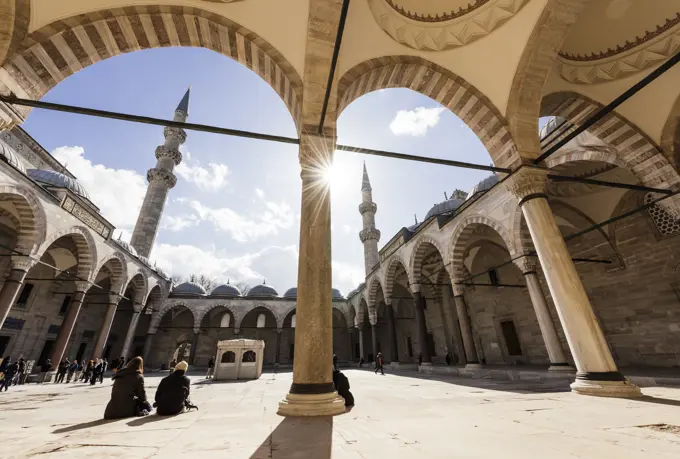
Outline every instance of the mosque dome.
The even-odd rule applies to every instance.
[[[453,194],[451,198],[433,206],[427,213],[424,219],[425,222],[430,218],[441,214],[453,212],[459,208],[464,202],[466,197],[465,193],[457,190]]]
[[[10,147],[4,143],[0,143],[0,158],[12,166],[19,170],[24,174],[28,174],[23,164],[19,159],[15,151]]]
[[[283,298],[286,299],[296,299],[297,297],[297,288],[294,287],[289,289],[284,293]]]
[[[241,291],[237,287],[227,283],[228,284],[223,284],[216,287],[211,291],[210,295],[213,296],[241,297],[242,295]]]
[[[152,267],[148,258],[147,258],[143,256],[139,256],[138,254],[137,258],[145,265],[149,267]]]
[[[472,189],[469,194],[466,200],[470,199],[474,196],[480,193],[487,191],[499,182],[498,175],[492,174],[476,184]]]
[[[165,279],[169,279],[169,277],[161,268],[157,267],[153,268],[155,269],[156,273],[160,275],[161,277]]]
[[[26,174],[39,183],[49,186],[65,188],[82,197],[89,200],[89,196],[85,189],[74,179],[64,174],[55,171],[43,169],[29,169]]]
[[[127,242],[119,239],[117,240],[112,240],[117,244],[123,249],[132,255],[136,257],[138,257],[138,255],[135,249]]]
[[[549,136],[553,132],[566,120],[560,117],[552,117],[544,127],[540,130],[539,135],[540,139],[542,140]]]
[[[270,298],[274,298],[278,297],[278,293],[272,286],[264,284],[260,284],[250,289],[247,294],[247,297]]]
[[[333,288],[332,291],[332,299],[335,300],[343,300],[345,299],[341,293],[338,289]]]
[[[193,282],[184,282],[184,283],[177,285],[172,291],[173,294],[190,295],[206,295],[206,291],[203,286],[200,285]]]

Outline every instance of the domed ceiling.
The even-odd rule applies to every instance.
[[[661,62],[680,50],[680,0],[592,0],[581,13],[578,20],[571,29],[559,54],[561,76],[567,81],[584,84],[614,80],[645,69]]]
[[[400,43],[415,49],[435,51],[447,49],[464,45],[489,33],[516,14],[529,0],[368,0],[373,16],[383,30]]]

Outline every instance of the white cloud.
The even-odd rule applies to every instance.
[[[210,192],[215,192],[226,187],[228,183],[227,178],[229,171],[228,166],[224,164],[209,163],[207,168],[201,167],[199,160],[192,160],[190,152],[184,153],[184,160],[175,169],[176,173],[185,180],[196,185],[201,191]]]
[[[143,176],[132,170],[109,168],[101,164],[94,164],[84,157],[84,148],[76,146],[64,146],[55,149],[52,153],[55,158],[67,166],[68,170],[76,176],[80,184],[85,188],[94,204],[100,208],[101,214],[119,229],[124,228],[132,228],[136,221],[146,190],[146,181]]]
[[[199,221],[198,217],[195,215],[182,215],[175,217],[165,214],[161,221],[161,229],[166,230],[173,232],[181,231],[187,228],[198,225]]]
[[[214,208],[207,206],[196,200],[181,198],[176,201],[188,204],[196,214],[196,218],[212,223],[217,230],[230,234],[233,239],[239,242],[247,242],[256,240],[268,235],[277,234],[280,229],[288,229],[293,225],[294,215],[289,205],[284,202],[278,203],[268,201],[262,189],[255,189],[258,197],[252,216],[244,216],[229,208]]]
[[[419,107],[412,110],[399,110],[390,125],[391,131],[396,135],[424,136],[429,129],[437,125],[440,119],[440,115],[444,111],[444,107],[427,108],[423,107]]]
[[[342,228],[345,233],[350,233],[352,230],[351,226],[346,224],[344,224]]]
[[[364,272],[364,268],[347,263],[338,261],[332,261],[333,286],[339,289],[343,295],[347,295],[352,290],[365,280]]]

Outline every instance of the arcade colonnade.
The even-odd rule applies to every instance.
[[[238,60],[261,76],[280,96],[289,109],[299,133],[302,192],[298,282],[296,353],[293,386],[280,408],[281,415],[322,415],[343,412],[342,401],[334,392],[331,377],[332,334],[330,226],[330,194],[322,178],[324,169],[331,163],[336,140],[335,123],[342,109],[362,94],[382,88],[403,87],[425,94],[452,111],[476,133],[496,166],[513,174],[502,184],[519,208],[528,230],[523,239],[532,241],[578,372],[573,388],[582,393],[630,396],[640,393],[619,374],[547,198],[544,161],[537,169],[526,166],[542,154],[537,129],[539,115],[559,115],[575,126],[676,53],[677,2],[673,0],[651,7],[605,0],[502,0],[457,4],[378,0],[348,2],[337,0],[296,0],[289,2],[245,2],[188,0],[177,7],[160,6],[154,1],[136,2],[136,6],[111,9],[109,0],[51,2],[47,0],[17,0],[8,2],[0,17],[1,93],[36,99],[69,75],[97,61],[129,51],[164,46],[196,46],[211,49]],[[590,132],[613,147],[611,152],[643,185],[674,189],[680,181],[675,165],[677,124],[677,67],[644,93],[591,126]],[[459,246],[434,239],[454,252],[439,250],[439,263],[445,265],[457,310],[464,311],[463,264],[453,258]],[[429,308],[420,279],[409,279],[408,286],[415,304],[415,321],[422,336]],[[162,185],[149,202],[165,199],[175,182],[170,162],[160,159],[152,178]],[[23,122],[28,111],[2,103],[2,120],[7,127]],[[425,254],[415,251],[403,264],[409,277]],[[388,318],[395,312],[389,284],[385,282],[385,312]],[[171,152],[183,138],[177,131],[162,156],[179,161]],[[665,200],[661,207],[676,219],[678,196]],[[469,336],[464,331],[461,338],[471,361],[475,360]],[[543,317],[537,287],[532,288],[537,316]],[[610,26],[621,32],[621,43],[611,43]],[[505,245],[510,254],[525,254],[512,242]],[[498,206],[480,217],[496,217]],[[544,319],[540,330],[550,335]],[[550,355],[561,361],[554,347]]]

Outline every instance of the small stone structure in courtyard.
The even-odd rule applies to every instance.
[[[262,373],[263,357],[265,345],[265,341],[259,340],[237,339],[219,341],[217,345],[217,352],[215,362],[215,369],[214,380],[258,379]]]

